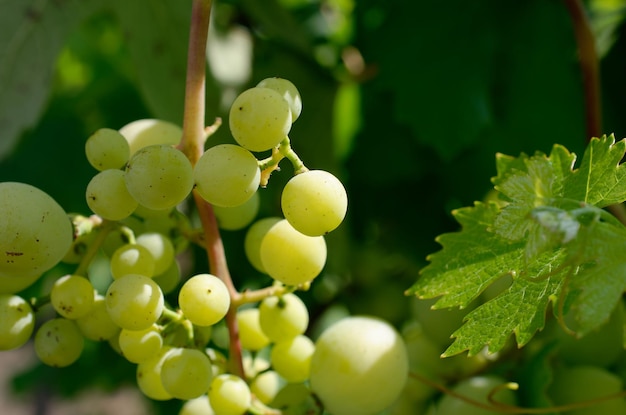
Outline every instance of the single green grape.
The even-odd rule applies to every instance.
[[[279,93],[286,100],[289,105],[292,117],[292,124],[300,116],[302,109],[302,100],[299,92],[294,84],[290,81],[286,79],[277,77],[271,77],[262,80],[255,86],[272,89]]]
[[[205,353],[197,349],[183,348],[177,347],[170,350],[165,357],[161,369],[161,381],[165,390],[175,398],[184,400],[196,398],[207,392],[211,384],[213,378],[211,362]]]
[[[133,363],[139,363],[157,355],[163,346],[163,338],[158,330],[155,326],[151,326],[143,330],[133,330],[123,329],[120,331],[118,339],[120,351],[127,360]]]
[[[242,229],[249,225],[254,220],[258,213],[260,205],[259,191],[254,192],[253,196],[241,205],[230,207],[213,206],[214,213],[219,227],[224,230],[237,230]]]
[[[172,208],[183,201],[190,193],[194,185],[193,168],[187,157],[179,150],[168,145],[151,145],[142,148],[132,155],[126,167],[125,174],[125,180],[128,191],[138,203],[150,209],[159,210]]]
[[[93,167],[99,171],[103,171],[109,169],[121,169],[127,163],[130,156],[130,148],[126,139],[118,131],[107,128],[101,128],[94,132],[87,140],[85,144],[85,151],[87,160]]]
[[[139,363],[136,369],[136,375],[137,385],[142,393],[149,398],[158,401],[163,401],[173,399],[173,396],[166,391],[163,385],[161,378],[162,367],[168,352],[173,348],[169,346],[164,346],[157,354]]]
[[[30,338],[34,330],[35,318],[32,308],[29,303],[20,296],[7,294],[2,294],[0,297],[0,350],[9,350],[18,348],[25,344]]]
[[[400,335],[389,323],[376,318],[365,316],[354,316],[342,319],[328,327],[317,340],[310,366],[310,379],[311,389],[320,399],[328,411],[334,415],[374,415],[388,407],[400,396],[408,377],[408,360],[406,347]]]
[[[269,150],[277,146],[289,133],[292,122],[292,114],[289,104],[279,92],[269,88],[253,87],[243,92],[234,100],[229,113],[229,127],[236,142],[243,147],[251,151],[258,152]]]
[[[348,201],[346,190],[340,181],[331,173],[321,170],[311,170],[296,175],[289,180],[282,191],[281,200],[281,205],[284,216],[295,229],[308,236],[315,236],[324,235],[339,227],[346,214]]]
[[[154,275],[160,274],[166,271],[170,266],[174,260],[175,256],[175,251],[174,246],[170,239],[164,235],[158,232],[144,232],[136,237],[136,244],[145,248],[149,251],[154,261]]]
[[[262,263],[260,253],[260,247],[264,236],[271,227],[282,219],[279,217],[267,217],[254,222],[247,231],[244,240],[244,248],[246,257],[254,268],[260,272],[267,273]]]
[[[287,293],[281,296],[271,296],[264,299],[259,306],[259,320],[261,328],[270,340],[276,342],[291,339],[304,333],[308,327],[309,319],[308,309],[302,300],[296,295],[292,293]]]
[[[211,407],[207,396],[206,394],[199,397],[185,401],[182,406],[178,415],[215,415],[215,413]]]
[[[48,366],[61,367],[65,367],[70,365],[78,359],[82,353],[84,346],[84,338],[74,321],[63,318],[55,318],[45,322],[37,331],[34,338],[34,346],[35,352],[40,361]]]
[[[222,320],[226,314],[230,306],[230,295],[226,286],[218,277],[210,274],[198,274],[188,279],[181,288],[178,295],[179,305],[185,317],[189,319],[193,324],[200,326],[210,326]]]
[[[76,319],[75,321],[79,329],[84,337],[90,340],[97,341],[106,341],[119,334],[120,328],[111,318],[106,308],[106,302],[104,296],[97,294],[94,297],[94,302],[89,312],[85,315]]]
[[[259,399],[263,404],[270,405],[278,393],[288,382],[283,378],[274,370],[267,370],[254,377],[250,385],[251,393]]]
[[[130,330],[141,330],[146,329],[156,322],[161,315],[164,309],[164,300],[163,295],[158,284],[148,277],[137,274],[128,274],[112,282],[107,291],[105,296],[106,302],[106,308],[112,320],[120,327]]]
[[[293,338],[275,343],[272,348],[270,360],[273,368],[277,372],[285,379],[289,382],[296,383],[308,380],[310,372],[311,360],[315,347],[314,342],[304,335],[299,335]]]
[[[182,129],[177,125],[163,120],[155,119],[141,119],[130,122],[122,127],[118,132],[127,140],[129,147],[131,156],[140,149],[147,146],[164,144],[172,146],[178,144],[182,137]]]
[[[246,382],[240,377],[230,374],[222,374],[215,377],[211,383],[208,393],[209,402],[216,415],[244,415],[251,405],[251,392]]]
[[[50,294],[51,303],[56,311],[62,316],[69,319],[76,319],[84,316],[92,309],[94,302],[95,291],[93,286],[87,278],[77,275],[66,275],[56,280],[53,285]]]
[[[5,277],[11,276],[36,280],[33,275],[40,275],[60,262],[68,251],[73,241],[73,228],[70,219],[65,211],[52,197],[35,187],[27,184],[15,182],[1,182],[0,187],[0,250],[0,276]]]
[[[114,279],[118,279],[129,274],[139,274],[148,277],[154,276],[155,272],[155,260],[151,252],[144,246],[137,244],[125,244],[116,250],[110,260],[111,273]]]
[[[310,281],[319,275],[325,265],[327,252],[326,244],[323,236],[307,236],[296,230],[287,220],[283,219],[275,224],[265,233],[260,246],[260,256],[264,268],[272,278],[286,285],[296,286]]]
[[[256,351],[261,349],[268,345],[270,342],[266,335],[263,332],[260,326],[259,317],[259,310],[256,308],[246,308],[238,310],[236,317],[240,333],[240,337],[241,347],[246,350],[252,351]]]
[[[249,151],[242,147],[232,144],[221,144],[212,147],[205,151],[196,164],[193,172],[196,189],[202,198],[215,206],[232,207],[243,204],[253,196],[259,187],[261,174],[256,157]]]
[[[127,188],[125,181],[125,173],[121,170],[110,169],[102,171],[95,175],[87,185],[86,194],[86,200],[89,207],[93,212],[104,219],[115,221],[121,220],[131,215],[138,205],[138,202],[132,197]]]

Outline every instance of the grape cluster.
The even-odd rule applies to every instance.
[[[137,386],[147,397],[155,400],[184,399],[181,414],[241,415],[256,408],[274,407],[289,413],[322,413],[322,407],[334,415],[374,415],[392,404],[406,384],[409,363],[404,341],[391,325],[373,317],[349,317],[330,327],[315,341],[307,335],[309,312],[296,290],[306,289],[325,267],[327,252],[325,235],[339,227],[347,212],[347,194],[340,180],[328,171],[307,169],[292,148],[288,135],[292,124],[300,115],[303,103],[295,86],[283,78],[269,78],[240,94],[232,104],[228,123],[235,143],[209,146],[197,160],[188,157],[181,146],[182,128],[161,120],[136,120],[118,130],[103,128],[90,135],[84,148],[88,162],[98,171],[87,185],[85,196],[92,215],[67,214],[50,196],[31,186],[19,183],[0,183],[0,243],[3,257],[0,266],[0,350],[15,349],[33,338],[35,353],[45,365],[67,367],[78,360],[87,341],[107,342],[124,358],[136,365]],[[244,243],[245,253],[253,267],[273,278],[273,284],[254,295],[237,292],[229,278],[208,273],[182,276],[180,256],[191,243],[207,244],[201,228],[197,230],[186,203],[193,192],[211,206],[221,229],[247,229]],[[259,209],[259,188],[267,186],[271,174],[285,158],[293,164],[294,175],[284,187],[281,197],[282,215],[255,220]],[[27,301],[19,293],[60,262],[77,265],[75,271],[54,281],[48,296]],[[107,263],[109,280],[104,289],[96,289],[90,278],[95,257]],[[35,329],[36,312],[48,303],[56,314]],[[270,151],[271,156],[258,160],[258,153]],[[165,300],[172,293],[173,305]]]

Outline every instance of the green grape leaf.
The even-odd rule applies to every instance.
[[[103,6],[104,2],[100,0],[83,1],[77,0],[69,0],[61,2],[28,0],[11,0],[0,2],[0,92],[0,130],[2,134],[0,141],[0,159],[4,158],[11,150],[25,129],[32,127],[38,119],[45,105],[49,92],[56,59],[68,35],[86,18]]]
[[[574,168],[576,156],[560,145],[555,145],[550,154],[521,155],[517,158],[501,155],[496,156],[497,176],[492,179],[500,200],[456,210],[452,213],[461,226],[460,231],[441,235],[436,239],[443,249],[427,257],[430,263],[422,269],[418,281],[406,292],[421,298],[438,298],[432,308],[464,307],[477,298],[493,283],[505,275],[512,276],[512,284],[505,290],[489,298],[467,315],[464,323],[452,336],[456,339],[443,355],[452,355],[467,351],[472,356],[487,347],[490,352],[500,351],[513,333],[519,347],[525,345],[544,325],[547,308],[551,304],[556,317],[565,325],[563,316],[571,310],[576,327],[567,327],[582,336],[607,321],[626,288],[626,265],[623,260],[623,253],[626,248],[626,228],[600,207],[625,200],[624,167],[618,163],[626,151],[626,141],[615,142],[613,136],[592,139],[578,169]]]

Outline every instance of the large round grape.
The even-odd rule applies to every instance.
[[[186,281],[181,288],[178,295],[179,305],[184,315],[194,324],[200,326],[210,326],[222,320],[226,314],[230,306],[230,295],[226,286],[218,277],[210,274],[197,274]]]
[[[161,369],[161,381],[165,390],[175,398],[184,400],[196,398],[207,392],[211,384],[213,376],[211,362],[206,354],[198,349],[182,348],[175,347],[170,350],[165,357]]]
[[[2,182],[0,186],[0,250],[0,275],[4,278],[13,277],[28,278],[36,275],[40,275],[61,261],[70,248],[73,238],[73,231],[71,222],[68,216],[61,206],[51,197],[40,189],[27,184],[15,182]]]
[[[132,156],[125,170],[125,180],[128,191],[138,203],[149,209],[160,210],[171,208],[183,201],[190,193],[193,187],[193,167],[185,155],[177,149],[168,145],[151,145],[140,149]]]
[[[63,318],[55,318],[45,322],[36,332],[34,340],[34,348],[37,356],[44,364],[55,367],[65,367],[75,362],[80,356],[84,347],[84,338],[74,321]]]
[[[0,350],[10,350],[20,347],[29,340],[34,329],[35,321],[35,317],[32,309],[28,302],[19,296],[13,295],[0,295]]]
[[[283,219],[272,226],[264,236],[260,246],[260,256],[265,270],[274,279],[287,285],[298,285],[312,280],[319,275],[325,264],[327,252],[325,240],[322,235],[314,237],[305,235],[295,230],[287,220]]]
[[[138,202],[132,197],[127,188],[123,170],[109,169],[100,172],[93,177],[87,185],[86,194],[86,200],[89,207],[94,213],[105,219],[115,221],[121,220],[131,215],[138,205]]]
[[[346,191],[341,182],[331,173],[321,170],[313,170],[298,174],[291,178],[285,186],[281,196],[281,205],[283,213],[292,226],[303,234],[311,236],[317,236],[326,234],[338,227],[346,215],[348,201]]]
[[[251,151],[259,152],[268,150],[277,146],[289,133],[292,121],[292,114],[289,104],[278,91],[268,88],[254,87],[242,92],[234,101],[229,112],[229,124],[232,135],[239,145]]]
[[[231,207],[241,205],[251,198],[258,189],[260,181],[260,170],[257,160],[254,155],[244,148],[233,144],[222,144],[210,148],[201,156],[194,168],[194,179],[197,191],[203,199],[214,205],[225,207]]]
[[[113,322],[123,329],[134,330],[143,330],[148,328],[157,321],[164,309],[164,300],[162,292],[158,284],[148,277],[137,274],[129,274],[113,281],[106,292],[106,308]]]
[[[391,405],[399,396],[405,385],[408,375],[408,360],[406,347],[400,335],[389,323],[376,318],[364,316],[355,316],[342,319],[327,328],[316,341],[310,368],[310,379],[311,389],[321,400],[326,410],[334,415],[374,415]]]
[[[131,122],[123,126],[118,132],[128,141],[131,156],[137,151],[142,148],[151,145],[161,144],[172,145],[177,145],[180,141],[182,137],[182,129],[177,125],[167,121],[156,119],[140,119]]]
[[[261,328],[268,338],[274,342],[285,341],[293,338],[304,333],[308,327],[309,319],[308,309],[303,301],[296,295],[292,293],[287,293],[279,297],[277,296],[271,296],[264,299],[259,306],[259,321]]]

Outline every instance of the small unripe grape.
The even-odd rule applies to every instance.
[[[241,415],[245,414],[251,404],[251,395],[249,387],[244,380],[237,376],[230,374],[222,374],[213,379],[208,394],[210,404],[216,415]]]
[[[131,215],[138,205],[137,201],[133,198],[127,189],[123,170],[116,170],[110,169],[102,171],[95,175],[87,185],[86,194],[86,200],[89,207],[94,213],[105,219],[115,221],[124,219]]]
[[[296,121],[302,110],[302,102],[300,94],[295,85],[290,81],[286,79],[277,77],[270,77],[258,82],[257,87],[261,87],[273,89],[280,94],[287,102],[291,111],[292,119],[292,123]]]
[[[0,350],[9,350],[18,348],[25,344],[30,338],[34,330],[35,318],[33,311],[29,303],[19,296],[13,295],[0,295]]]
[[[127,163],[130,156],[130,147],[125,137],[115,130],[107,128],[101,128],[94,132],[87,140],[85,144],[85,151],[87,159],[92,166],[99,171],[103,171],[109,169],[120,169]]]
[[[86,278],[78,275],[66,275],[56,280],[52,288],[50,295],[52,304],[56,311],[64,317],[70,319],[76,319],[84,316],[92,309],[94,301],[94,288],[90,281]]]
[[[63,367],[68,366],[76,361],[81,355],[84,345],[84,339],[75,322],[64,318],[56,318],[47,321],[38,329],[34,339],[34,347],[38,358],[46,365],[57,367]]]

